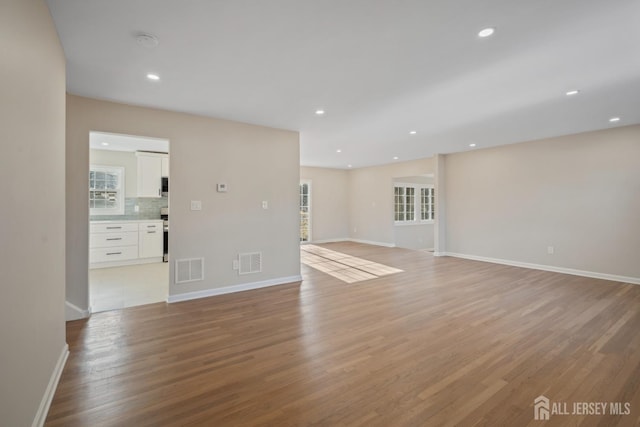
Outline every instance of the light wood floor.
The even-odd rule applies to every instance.
[[[419,426],[638,425],[640,417],[640,286],[450,258],[435,258],[424,252],[344,243],[323,246],[404,270],[391,276],[349,284],[303,265],[304,282],[168,305],[162,303],[96,314],[88,320],[68,323],[67,331],[71,354],[49,412],[46,426]],[[549,422],[533,421],[533,399],[542,394],[554,401],[575,402],[630,402],[632,414],[624,416],[552,416]]]

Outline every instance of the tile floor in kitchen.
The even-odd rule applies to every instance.
[[[89,269],[90,296],[92,312],[98,312],[166,301],[168,295],[169,263],[152,263],[118,267],[94,269]]]

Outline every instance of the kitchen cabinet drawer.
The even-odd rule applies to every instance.
[[[138,231],[142,232],[145,231],[155,231],[162,232],[163,230],[163,221],[160,220],[156,221],[142,222],[138,224]]]
[[[138,248],[136,244],[135,246],[123,246],[108,248],[96,248],[90,249],[90,263],[110,262],[115,261],[133,260],[138,258]]]
[[[138,244],[138,231],[133,232],[124,232],[102,233],[94,233],[90,234],[90,248],[105,248],[121,246],[134,246]]]
[[[90,224],[90,233],[106,233],[129,232],[134,232],[138,231],[138,223],[94,223],[96,222]]]

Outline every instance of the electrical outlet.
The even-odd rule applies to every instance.
[[[198,211],[202,210],[202,202],[199,200],[192,200],[191,203],[191,210],[194,211]]]
[[[135,213],[139,212],[139,205],[135,205],[134,208],[134,212],[137,212]]]
[[[262,201],[262,209],[266,209],[264,210],[268,209],[269,205],[268,207],[268,201]]]
[[[232,266],[233,270],[238,270],[239,268],[239,261],[237,260],[233,260]]]
[[[548,246],[547,249],[547,253],[551,255],[555,254],[554,253],[554,246]]]

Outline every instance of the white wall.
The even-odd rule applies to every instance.
[[[163,138],[170,140],[171,157],[170,232],[170,254],[172,260],[199,257],[205,258],[205,281],[175,285],[172,261],[169,292],[171,296],[192,292],[208,291],[241,284],[295,277],[300,275],[298,226],[299,156],[298,133],[198,116],[95,100],[69,95],[67,99],[67,261],[67,299],[82,309],[87,307],[88,204],[86,186],[89,162],[89,131],[95,131]],[[231,267],[238,253],[263,251],[263,273],[240,276]],[[201,200],[202,211],[190,211],[190,200]],[[216,193],[216,183],[225,182],[230,190],[226,193]],[[262,201],[268,201],[269,209],[262,209]]]
[[[631,126],[455,154],[446,156],[446,252],[560,267],[640,279],[640,126]],[[554,246],[553,256],[547,253],[547,246]]]
[[[119,166],[124,167],[125,171],[125,197],[130,198],[137,197],[137,158],[134,152],[107,150],[90,149],[90,163],[96,165]]]
[[[348,238],[349,234],[348,213],[349,209],[348,194],[348,171],[344,170],[312,167],[300,167],[300,180],[311,180],[311,209],[312,241],[340,240]]]
[[[5,0],[0,3],[0,131],[2,135],[2,154],[0,158],[0,180],[3,184],[2,202],[0,206],[0,264],[2,296],[0,302],[0,423],[4,426],[30,426],[43,421],[46,410],[48,384],[55,386],[56,374],[66,356],[64,298],[65,267],[65,59],[47,6],[41,0]]]

